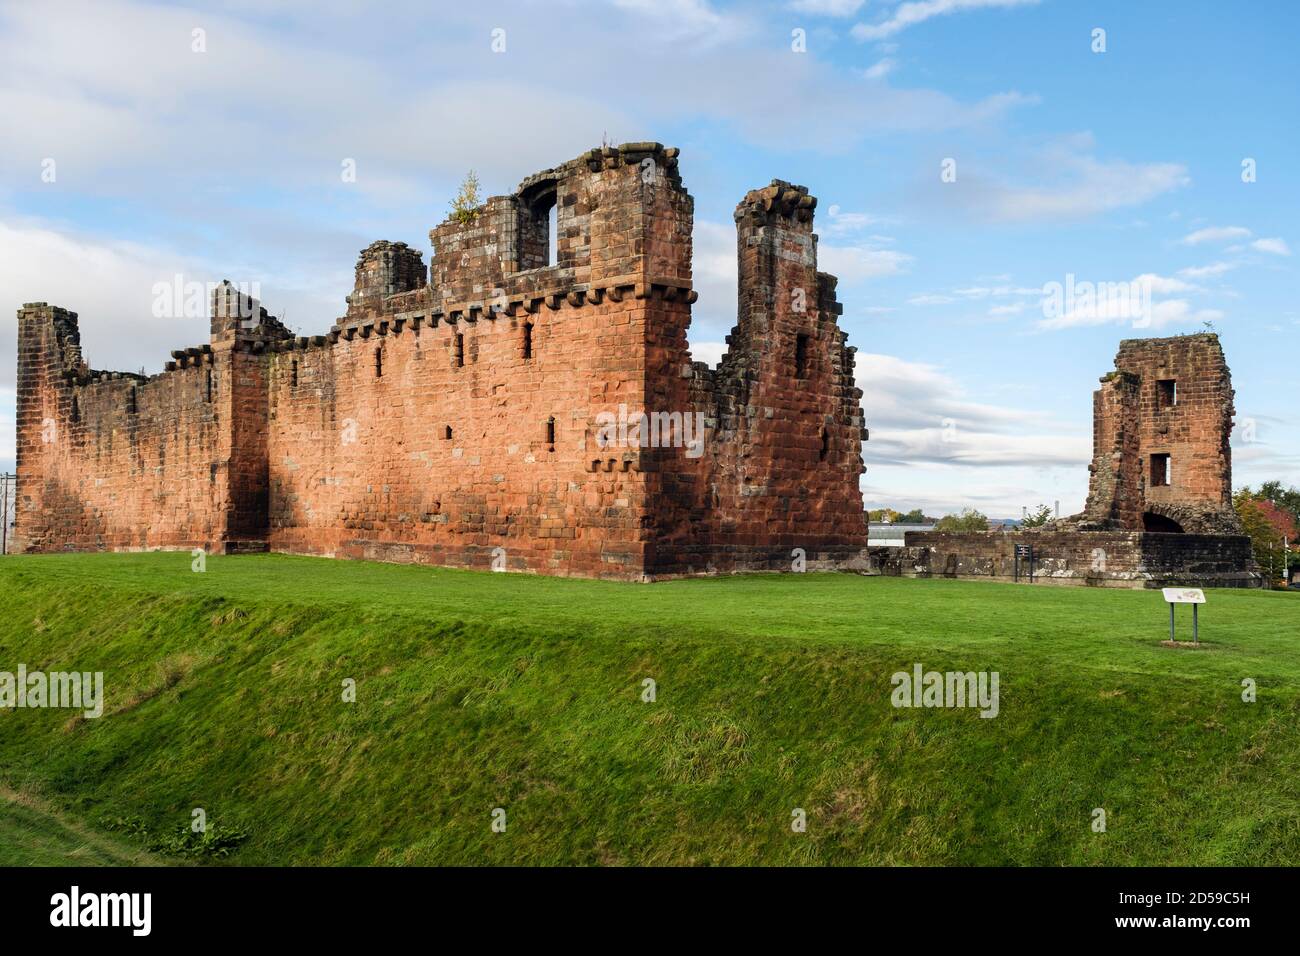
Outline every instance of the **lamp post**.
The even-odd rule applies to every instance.
[[[9,489],[11,476],[3,473],[0,477],[0,555],[7,555],[7,533],[9,525]]]

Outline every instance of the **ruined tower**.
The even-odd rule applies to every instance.
[[[995,579],[1057,585],[1074,584],[1101,587],[1260,587],[1265,583],[1252,556],[1251,539],[1244,534],[1232,506],[1230,442],[1234,399],[1229,373],[1217,335],[1199,334],[1165,338],[1121,341],[1115,370],[1101,378],[1102,387],[1094,393],[1094,456],[1090,468],[1089,494],[1084,512],[1037,527],[993,532],[907,532],[903,548],[872,550],[884,573]]]
[[[739,275],[737,323],[718,369],[691,361],[686,339],[696,294],[690,276],[693,203],[679,176],[677,151],[651,142],[599,148],[525,179],[514,192],[432,228],[428,271],[420,252],[403,243],[375,242],[361,252],[345,313],[325,334],[296,338],[258,305],[224,284],[213,293],[210,342],[174,353],[164,372],[151,378],[89,371],[81,357],[76,315],[39,303],[19,310],[19,546],[31,551],[182,547],[289,552],[636,579],[715,571],[862,566],[867,533],[858,483],[864,427],[851,349],[838,325],[834,278],[817,271],[812,195],[781,180],[748,194],[737,208]]]
[[[1078,526],[1083,529],[1222,534],[1241,534],[1241,525],[1232,507],[1231,438],[1234,410],[1230,375],[1217,334],[1196,334],[1168,338],[1124,340],[1120,345],[1114,371],[1101,378],[1102,386],[1094,395],[1094,450],[1088,500]]]

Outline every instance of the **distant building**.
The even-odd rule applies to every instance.
[[[936,526],[932,523],[878,523],[872,522],[869,527],[869,547],[903,547],[905,542],[905,534],[909,532],[917,532],[932,531]]]

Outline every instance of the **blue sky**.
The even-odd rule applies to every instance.
[[[1063,0],[821,0],[736,4],[700,0],[386,5],[381,13],[353,3],[243,2],[196,4],[0,2],[0,469],[13,470],[15,307],[45,299],[79,311],[86,354],[94,367],[158,370],[171,349],[205,341],[204,319],[152,317],[153,284],[169,280],[259,282],[266,306],[305,333],[324,331],[342,310],[358,249],[380,237],[422,247],[466,170],[476,168],[488,193],[508,192],[525,176],[601,143],[651,139],[682,148],[682,177],[696,200],[696,308],[691,340],[697,356],[715,362],[734,317],[734,204],[775,176],[807,185],[817,197],[822,269],[837,273],[872,440],[865,446],[867,503],[940,513],[970,506],[1000,517],[1059,498],[1063,513],[1082,508],[1090,453],[1091,393],[1125,337],[1200,331],[1208,321],[1221,334],[1237,390],[1236,483],[1300,482],[1300,433],[1291,410],[1300,313],[1296,277],[1300,87],[1293,72],[1300,6],[1289,2],[1067,2]],[[1094,310],[1050,319],[1042,308],[1043,286],[1071,276],[1090,283],[1144,280],[1153,301],[1146,322]],[[356,162],[355,183],[339,176],[345,160]],[[1243,182],[1244,160],[1254,160],[1255,181]]]

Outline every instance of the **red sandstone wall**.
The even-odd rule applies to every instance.
[[[595,448],[595,417],[600,411],[640,405],[644,304],[629,294],[622,301],[561,307],[470,321],[408,324],[322,346],[277,353],[270,358],[270,544],[274,550],[406,560],[489,569],[494,547],[504,547],[507,567],[562,574],[637,576],[643,565],[645,484],[632,455],[625,469],[622,450]],[[523,358],[523,325],[532,322],[533,358]],[[455,335],[464,335],[464,367],[455,364]],[[554,417],[555,444],[548,443],[547,422]],[[381,354],[382,374],[376,375],[375,353]]]
[[[1087,513],[1096,519],[1113,523],[1120,528],[1137,529],[1142,527],[1142,467],[1137,399],[1141,386],[1140,378],[1126,373],[1112,373],[1102,379],[1102,387],[1094,393],[1094,445]]]
[[[89,371],[81,360],[75,313],[35,303],[19,310],[19,374],[17,548],[28,550],[78,550],[216,546],[224,534],[226,464],[221,452],[220,410],[230,393],[229,353],[200,355],[196,366],[163,373],[145,381]]]
[[[1233,414],[1233,393],[1227,366],[1216,335],[1194,335],[1154,340],[1130,340],[1122,343],[1116,362],[1117,369],[1141,376],[1142,384],[1138,396],[1138,412],[1140,452],[1145,460],[1153,453],[1169,453],[1172,457],[1172,485],[1153,488],[1146,473],[1145,498],[1148,504],[1199,502],[1216,507],[1231,508],[1231,454],[1229,440]],[[1157,400],[1157,382],[1163,378],[1177,381],[1177,404],[1161,409]]]

